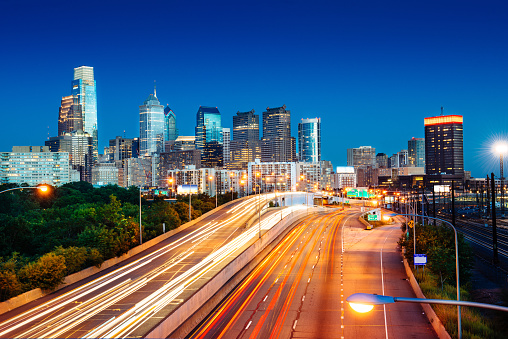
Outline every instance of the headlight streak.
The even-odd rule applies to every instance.
[[[242,213],[236,213],[219,222],[213,220],[175,241],[137,260],[51,300],[24,313],[14,317],[1,324],[0,335],[5,335],[42,317],[49,318],[40,322],[20,335],[15,336],[27,337],[34,334],[38,337],[56,337],[61,335],[106,309],[115,303],[135,292],[152,280],[164,273],[171,268],[177,265],[194,253],[193,249],[221,229],[232,224],[251,211],[256,212],[259,204],[256,198],[252,198],[237,205],[223,215],[237,211],[241,208]],[[196,264],[152,293],[119,316],[110,318],[83,336],[86,338],[104,336],[120,336],[131,333],[147,320],[173,302],[186,288],[218,266],[257,236],[258,228],[253,226],[216,250]],[[95,291],[148,264],[183,244],[194,244],[156,269],[133,281],[127,280],[112,287],[80,305],[73,306],[61,314],[48,316]],[[267,230],[280,221],[280,215],[278,211],[275,216],[269,215],[262,222],[262,228]],[[290,212],[304,207],[296,206],[282,210],[282,216],[287,216]],[[269,193],[266,198],[266,203],[273,197]],[[235,230],[228,235],[228,239],[234,234]],[[121,294],[115,292],[122,287]]]

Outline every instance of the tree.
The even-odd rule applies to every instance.
[[[28,289],[39,288],[46,290],[52,290],[62,283],[65,276],[66,269],[64,257],[53,253],[47,253],[34,262],[28,264],[22,268],[19,275],[21,281],[25,284]]]

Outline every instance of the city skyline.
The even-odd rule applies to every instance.
[[[2,27],[14,33],[2,38],[7,53],[2,55],[2,77],[0,109],[8,126],[21,126],[30,133],[20,133],[18,127],[5,130],[0,139],[0,150],[9,151],[13,145],[43,145],[49,136],[58,136],[56,120],[62,97],[69,94],[68,87],[72,69],[84,65],[94,67],[94,77],[97,83],[97,114],[99,130],[99,153],[115,136],[139,137],[138,105],[146,99],[155,79],[161,105],[169,104],[177,118],[180,135],[194,135],[196,109],[201,105],[218,107],[223,117],[223,127],[232,128],[232,116],[238,111],[263,112],[266,108],[286,105],[292,114],[292,137],[297,137],[297,123],[301,118],[322,118],[322,159],[332,161],[334,166],[346,165],[346,149],[369,145],[390,156],[404,148],[408,139],[424,137],[423,118],[439,115],[441,105],[446,115],[464,115],[464,168],[478,178],[499,170],[499,162],[495,161],[488,148],[495,137],[507,136],[506,65],[506,49],[500,42],[507,31],[507,23],[503,19],[506,3],[491,1],[481,6],[465,2],[429,2],[422,4],[388,3],[337,4],[330,2],[319,2],[310,7],[301,2],[260,3],[231,6],[226,1],[215,4],[172,4],[154,3],[158,9],[148,21],[130,4],[117,8],[112,4],[90,3],[90,7],[76,17],[71,14],[75,6],[62,6],[56,1],[48,4],[31,3],[22,10],[26,19],[22,24],[13,16],[3,18]],[[63,28],[85,15],[96,19],[80,46],[69,46],[66,53],[53,53],[66,40],[72,41],[73,33]],[[134,53],[149,35],[157,39],[158,53],[145,56]],[[8,114],[19,111],[19,103],[12,99],[20,92],[28,93],[22,106],[38,108],[25,114]],[[1,13],[18,13],[21,5],[12,1],[0,4]],[[32,79],[44,79],[44,85],[33,90]],[[172,25],[165,25],[167,13],[175,13]],[[204,50],[214,50],[207,58],[196,57]],[[211,13],[216,25],[206,25]],[[285,18],[279,23],[270,19],[277,16]],[[39,56],[32,58],[34,48]]]

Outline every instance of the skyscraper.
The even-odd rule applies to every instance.
[[[221,119],[221,115],[217,107],[212,107],[200,106],[197,113],[196,118],[196,126],[195,131],[196,141],[196,149],[203,150],[205,147],[205,143],[214,141],[222,145],[223,141]]]
[[[298,126],[298,137],[299,157],[299,161],[308,162],[317,162],[321,161],[321,118],[315,118],[313,119],[302,119]]]
[[[347,166],[353,166],[356,168],[360,166],[370,166],[375,167],[376,161],[376,156],[375,149],[370,146],[361,146],[358,148],[347,148]]]
[[[58,136],[64,135],[65,133],[69,133],[73,131],[79,130],[83,130],[83,119],[82,115],[81,106],[77,104],[77,96],[70,95],[68,96],[62,97],[61,104],[59,111],[58,130]]]
[[[291,127],[290,112],[284,104],[282,107],[272,108],[267,108],[265,112],[263,112],[263,133],[261,149],[261,160],[264,162],[287,162],[294,161],[293,154],[293,150],[291,136]]]
[[[409,167],[425,167],[425,138],[414,138],[414,137],[408,141],[408,155]]]
[[[459,175],[463,176],[464,172],[463,153],[463,116],[457,115],[450,115],[444,116],[440,116],[424,118],[425,134],[425,166],[427,175],[437,175],[441,174],[452,175]]]
[[[98,138],[97,115],[96,81],[94,79],[94,74],[93,67],[81,66],[74,69],[74,79],[72,82],[72,95],[78,99],[76,104],[80,106],[83,123],[83,131],[91,135],[93,142],[93,159],[94,163],[98,163]]]
[[[169,107],[169,105],[168,104],[164,110],[164,141],[174,141],[177,139],[178,135],[178,130],[176,126],[176,117],[174,113]]]
[[[249,162],[253,162],[257,159],[261,159],[261,153],[259,137],[259,115],[254,115],[255,111],[253,110],[247,112],[237,112],[235,117],[233,115],[233,139],[231,143],[231,155],[230,168],[235,169],[240,169],[247,170]]]
[[[140,156],[149,156],[153,154],[162,152],[164,143],[164,107],[160,103],[156,96],[156,92],[154,89],[154,94],[150,94],[146,100],[145,100],[143,105],[139,106],[140,118],[140,137],[139,141],[140,145]]]
[[[230,128],[224,128],[222,129],[223,137],[223,161],[224,165],[225,163],[230,161],[230,149],[231,139]]]

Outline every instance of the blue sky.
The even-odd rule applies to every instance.
[[[58,113],[61,97],[70,94],[74,67],[85,65],[94,67],[97,82],[99,142],[101,148],[117,135],[139,136],[139,106],[153,90],[153,81],[157,80],[157,95],[163,105],[168,103],[176,114],[181,136],[194,134],[195,116],[199,105],[217,106],[221,112],[224,127],[232,127],[232,115],[239,111],[255,110],[260,116],[265,108],[285,105],[291,110],[293,135],[297,137],[297,125],[301,118],[322,117],[322,157],[337,166],[346,164],[346,148],[369,145],[389,155],[406,148],[410,137],[424,137],[423,118],[440,114],[440,107],[444,106],[445,114],[459,114],[464,116],[465,169],[480,177],[499,170],[499,164],[490,154],[489,145],[496,138],[508,137],[508,88],[507,3],[502,1],[231,1],[121,1],[31,1],[1,0],[0,7],[1,46],[0,61],[0,111],[4,122],[0,139],[0,151],[9,151],[13,145],[42,145],[47,137],[56,135]]]

